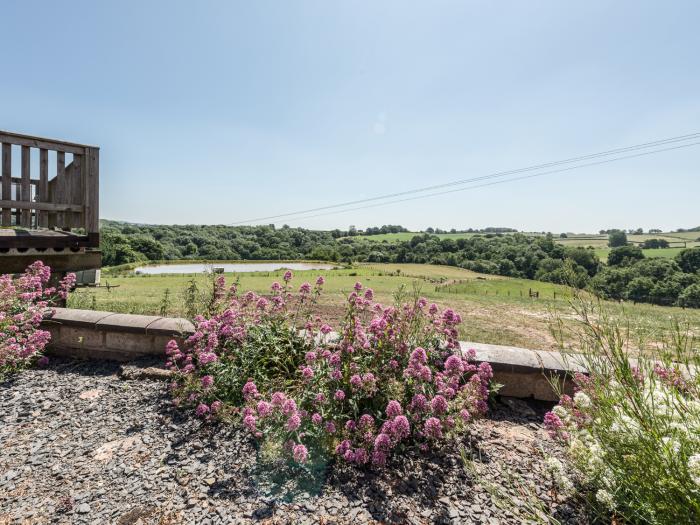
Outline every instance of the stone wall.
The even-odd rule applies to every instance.
[[[53,313],[45,317],[41,327],[52,333],[49,353],[87,359],[103,359],[127,361],[147,355],[164,355],[165,345],[172,337],[181,341],[194,331],[192,323],[185,319],[115,313],[100,311],[56,308]],[[574,360],[568,359],[556,352],[537,351],[521,348],[470,342],[460,342],[462,350],[475,349],[478,362],[489,362],[494,370],[494,381],[502,385],[500,393],[507,396],[552,401],[558,400],[556,389],[571,392],[571,375],[578,371],[586,371]]]

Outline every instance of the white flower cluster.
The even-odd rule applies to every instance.
[[[574,490],[574,484],[566,474],[564,466],[560,460],[552,456],[548,456],[545,461],[547,471],[551,474],[557,487],[558,487],[562,494],[567,495],[573,494]]]
[[[688,473],[694,484],[700,487],[700,400],[694,398],[693,391],[681,391],[665,382],[662,378],[653,377],[636,386],[625,386],[614,380],[607,382],[604,389],[596,385],[595,396],[582,391],[577,392],[571,400],[555,407],[552,411],[561,421],[566,432],[569,457],[587,482],[592,483],[598,488],[595,498],[605,509],[615,510],[615,492],[625,483],[624,466],[620,469],[618,460],[616,471],[610,470],[615,458],[634,462],[645,461],[645,454],[656,454],[661,464],[668,464],[668,476],[677,477],[677,466],[687,464]],[[548,466],[558,483],[564,471],[548,461]],[[659,443],[650,445],[650,436],[659,436]],[[639,456],[629,452],[639,450]]]

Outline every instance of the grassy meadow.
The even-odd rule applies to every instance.
[[[337,322],[342,316],[345,298],[357,280],[375,291],[376,301],[391,303],[394,292],[403,286],[407,290],[419,289],[422,295],[443,307],[451,307],[463,316],[460,338],[471,341],[552,350],[557,348],[557,343],[550,331],[553,316],[562,317],[565,328],[575,323],[570,304],[571,292],[567,287],[544,282],[480,274],[455,267],[415,264],[378,264],[368,263],[349,268],[326,270],[296,271],[293,283],[297,286],[306,281],[313,282],[317,276],[323,275],[327,281],[318,307],[324,314]],[[208,286],[205,274],[141,275],[123,271],[110,275],[110,270],[104,270],[101,287],[81,289],[71,294],[68,305],[73,307],[143,314],[185,316],[184,291],[193,279],[200,288]],[[673,321],[687,326],[700,339],[700,310],[696,310],[638,304],[605,302],[604,307],[615,317],[625,316],[635,334],[654,343],[666,335]],[[283,271],[225,274],[228,283],[239,280],[239,290],[252,290],[265,294],[274,280],[281,281]],[[540,293],[538,298],[530,298],[530,290]]]

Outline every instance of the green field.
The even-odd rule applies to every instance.
[[[683,232],[681,233],[637,234],[628,234],[628,241],[635,243],[641,243],[650,239],[663,239],[671,243],[671,248],[651,249],[644,249],[645,257],[664,257],[669,258],[673,257],[684,248],[680,243],[685,243],[687,248],[700,247],[700,232]],[[556,233],[553,238],[557,243],[571,247],[591,247],[604,262],[609,252],[607,235],[591,234],[568,234],[567,238],[562,238]],[[390,242],[407,241],[417,235],[421,235],[421,232],[402,232],[364,236],[358,236],[353,238],[378,242]],[[455,239],[466,238],[486,234],[467,233],[448,234],[434,234],[441,239]],[[541,236],[541,233],[531,232],[522,232],[527,236]]]
[[[569,302],[570,292],[566,287],[543,282],[479,274],[455,267],[417,264],[364,264],[357,267],[323,271],[316,270],[295,272],[294,282],[296,286],[305,281],[313,282],[319,274],[326,277],[325,290],[319,307],[323,314],[337,322],[342,315],[344,299],[358,280],[374,290],[377,301],[391,303],[393,293],[402,286],[409,290],[418,287],[422,295],[444,307],[450,307],[462,315],[464,320],[460,335],[465,340],[549,350],[558,348],[549,330],[553,315],[563,316],[566,324],[574,323]],[[131,273],[112,276],[106,270],[101,283],[116,287],[109,289],[103,287],[82,289],[71,294],[68,306],[131,313],[181,315],[185,314],[184,290],[193,278],[201,288],[207,286],[207,277],[202,274],[182,275],[135,275]],[[684,310],[680,308],[610,303],[603,304],[617,318],[624,314],[637,334],[657,341],[665,335],[672,320],[690,326],[693,333],[700,337],[700,310]],[[227,283],[239,279],[239,289],[266,293],[272,281],[281,281],[283,271],[227,274]],[[530,298],[530,291],[539,292],[539,298]],[[163,303],[168,289],[168,304]]]

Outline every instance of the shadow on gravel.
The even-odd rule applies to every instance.
[[[52,371],[61,374],[78,374],[86,376],[99,376],[99,377],[116,375],[119,372],[121,364],[113,361],[99,360],[81,360],[51,356],[50,355],[48,364],[42,370]]]

